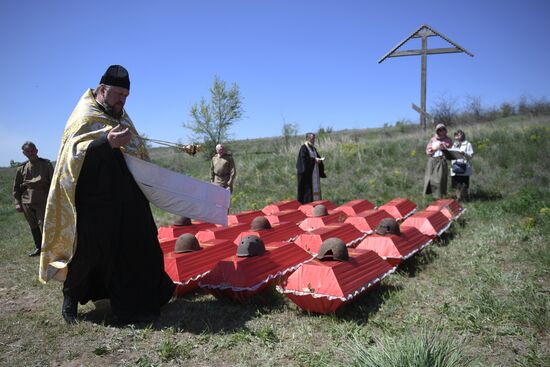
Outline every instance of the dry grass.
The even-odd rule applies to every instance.
[[[79,308],[81,321],[75,326],[64,325],[60,314],[61,292],[59,283],[39,284],[37,280],[37,259],[25,256],[32,246],[30,233],[21,215],[13,211],[10,195],[14,170],[0,169],[0,356],[0,366],[167,366],[186,365],[209,366],[347,366],[367,355],[380,360],[385,354],[414,362],[407,354],[408,349],[426,352],[432,344],[417,343],[422,333],[442,335],[442,344],[434,341],[441,356],[459,356],[463,365],[484,366],[550,366],[548,294],[550,275],[550,168],[547,158],[550,154],[550,118],[520,120],[509,119],[464,127],[478,153],[475,162],[476,175],[472,179],[474,200],[466,204],[467,212],[444,238],[411,259],[366,296],[342,308],[334,315],[322,316],[301,312],[283,296],[270,289],[244,305],[218,300],[209,295],[197,294],[175,300],[164,308],[162,317],[155,324],[116,327],[108,323],[109,308],[102,304],[89,304]],[[425,161],[423,148],[429,134],[388,128],[374,131],[333,133],[319,139],[320,150],[326,157],[328,178],[323,182],[324,196],[338,203],[357,198],[366,198],[378,204],[398,196],[409,197],[422,208],[429,200],[420,195]],[[232,208],[234,212],[262,207],[270,202],[295,197],[294,174],[295,155],[300,139],[296,139],[287,150],[273,139],[231,143],[239,173]],[[208,165],[204,159],[173,154],[167,150],[157,150],[153,155],[156,162],[202,179],[208,178]],[[158,224],[168,223],[172,217],[154,210]],[[463,340],[463,344],[446,349],[444,340]]]

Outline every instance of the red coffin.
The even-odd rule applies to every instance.
[[[345,262],[313,260],[302,266],[289,277],[277,290],[284,294],[303,310],[324,314],[333,313],[340,307],[365,292],[395,270],[395,266],[392,266],[373,251],[365,250],[349,249],[350,260]]]
[[[158,228],[158,239],[171,238],[177,238],[183,234],[188,233],[195,234],[199,231],[209,228],[217,227],[213,224],[204,222],[195,222],[191,225],[187,226],[180,226],[172,225]]]
[[[239,257],[235,255],[222,260],[200,281],[199,285],[218,298],[230,298],[239,302],[244,302],[270,285],[281,281],[307,261],[311,260],[312,256],[293,243],[271,243],[266,246],[266,251],[262,256],[246,257]]]
[[[175,243],[177,240],[177,238],[162,238],[164,239],[160,239],[159,242],[161,249],[164,254],[167,254],[174,251]]]
[[[289,242],[295,239],[299,235],[304,233],[304,231],[294,223],[288,222],[284,222],[273,226],[271,229],[255,231],[245,231],[238,235],[234,242],[235,244],[239,244],[241,239],[249,235],[255,235],[262,239],[263,243],[280,242]]]
[[[290,210],[285,210],[278,212],[273,213],[265,216],[272,226],[273,225],[283,222],[287,222],[298,223],[305,219],[306,215],[302,211],[295,209],[288,209]]]
[[[301,222],[299,226],[305,231],[311,231],[321,227],[323,227],[329,224],[338,223],[343,223],[346,219],[348,215],[342,211],[338,211],[334,210],[329,214],[325,216],[319,217],[308,217]]]
[[[265,206],[262,210],[264,214],[268,215],[279,212],[288,210],[297,209],[302,204],[297,200],[286,200]]]
[[[345,213],[349,216],[353,216],[358,215],[358,213],[373,209],[375,208],[375,205],[367,200],[357,199],[359,200],[353,200],[346,203],[336,208],[335,210],[341,211]]]
[[[295,242],[299,246],[305,250],[314,254],[318,253],[322,243],[325,240],[332,237],[336,237],[345,242],[347,247],[354,247],[358,242],[364,238],[365,234],[360,231],[350,224],[348,223],[341,223],[337,224],[333,224],[319,228],[308,233],[305,233],[299,236]]]
[[[382,219],[387,218],[393,218],[389,213],[382,209],[370,209],[372,210],[367,210],[360,213],[355,216],[348,217],[345,221],[345,223],[349,223],[361,231],[369,234],[373,232],[378,226]]]
[[[402,230],[400,235],[384,235],[384,236],[376,234],[368,236],[356,247],[357,249],[372,250],[392,265],[397,266],[399,263],[408,258],[431,243],[432,239],[430,237],[423,234],[417,229],[413,227],[407,227]]]
[[[253,219],[259,216],[264,216],[264,212],[257,210],[253,210],[255,211],[246,211],[236,214],[234,214],[228,215],[228,225],[232,225],[242,223],[251,223]]]
[[[301,205],[298,209],[308,216],[312,216],[313,208],[318,205],[323,205],[325,206],[327,210],[334,209],[335,205],[331,202],[328,200],[320,200]]]
[[[199,280],[211,271],[219,261],[230,256],[234,255],[237,249],[236,245],[229,241],[228,240],[218,241],[215,245],[205,246],[200,250],[195,252],[183,253],[177,254],[173,252],[169,253],[164,256],[164,266],[167,273],[176,285],[176,294],[180,296],[197,288]]]
[[[406,219],[401,225],[400,228],[403,230],[408,227],[413,227],[417,229],[422,233],[433,238],[434,237],[439,236],[449,228],[451,222],[442,212],[438,211],[423,211],[415,214]]]
[[[456,200],[452,199],[439,199],[430,204],[426,209],[426,211],[442,211],[445,216],[452,216],[448,219],[455,220],[462,215],[465,210]]]
[[[417,207],[416,204],[409,200],[404,198],[396,198],[379,207],[379,209],[382,209],[389,213],[391,216],[397,220],[400,220],[406,218],[411,215],[415,212]]]
[[[249,223],[243,223],[225,227],[218,227],[210,228],[197,232],[196,237],[200,243],[204,242],[208,242],[217,239],[226,239],[232,241],[234,241],[241,232],[249,229],[250,225]]]

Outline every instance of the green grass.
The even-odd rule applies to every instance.
[[[165,366],[188,365],[213,366],[346,366],[353,365],[380,366],[550,366],[549,293],[550,281],[550,117],[524,118],[516,116],[487,123],[463,126],[476,151],[471,191],[472,201],[465,203],[467,211],[443,238],[410,259],[377,288],[331,315],[322,316],[300,311],[293,303],[271,289],[243,305],[199,293],[178,299],[164,307],[161,319],[152,325],[114,327],[106,322],[105,308],[90,303],[78,309],[82,320],[74,326],[65,325],[60,315],[61,284],[52,282],[42,286],[37,280],[38,259],[26,257],[32,246],[32,237],[22,215],[14,211],[11,196],[14,169],[0,168],[0,365],[15,366],[85,365],[90,366]],[[433,199],[421,196],[425,161],[424,146],[430,134],[402,127],[344,131],[318,136],[319,151],[324,155],[328,178],[322,181],[323,196],[337,204],[361,197],[379,205],[395,197],[407,197],[423,208]],[[294,138],[287,148],[281,138],[229,142],[229,146],[234,155],[238,174],[232,201],[232,212],[262,208],[266,204],[295,197],[295,159],[302,138]],[[201,156],[191,157],[166,149],[153,149],[153,162],[203,180],[209,180],[209,162]],[[173,216],[152,208],[158,225],[171,223]]]
[[[404,335],[398,338],[388,337],[377,339],[374,346],[367,346],[362,340],[354,339],[352,343],[352,354],[353,358],[349,365],[355,367],[365,366],[374,367],[456,367],[471,366],[471,358],[464,357],[464,341],[455,339],[441,333],[429,332],[424,331],[417,335],[412,336],[408,335]]]

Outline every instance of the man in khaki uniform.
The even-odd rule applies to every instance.
[[[234,180],[236,175],[236,170],[233,158],[231,154],[225,152],[224,146],[222,144],[218,144],[216,147],[217,154],[212,157],[211,164],[211,182],[217,185],[230,190],[231,193],[233,189]]]
[[[17,211],[23,212],[30,227],[35,245],[35,249],[28,256],[36,256],[40,254],[42,238],[42,234],[45,211],[48,193],[54,170],[52,165],[49,160],[38,157],[38,150],[33,142],[27,141],[22,146],[22,152],[29,160],[18,166],[14,182],[13,191],[13,195],[15,199],[15,207]]]

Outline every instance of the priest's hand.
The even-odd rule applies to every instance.
[[[117,125],[117,126],[110,130],[107,136],[107,139],[112,149],[113,148],[119,148],[125,145],[130,142],[131,138],[131,133],[128,128],[122,128],[121,125]]]

